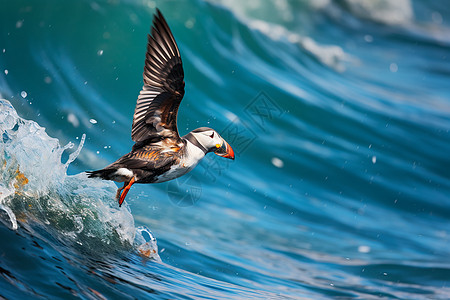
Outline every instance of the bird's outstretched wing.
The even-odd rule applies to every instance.
[[[181,59],[178,47],[166,21],[158,8],[154,17],[151,32],[148,36],[147,50],[143,77],[144,81],[144,85],[138,98],[133,119],[131,139],[136,142],[142,142],[148,140],[158,140],[166,138],[173,138],[177,140],[180,139],[177,128],[177,114],[180,103],[184,95],[184,73]]]

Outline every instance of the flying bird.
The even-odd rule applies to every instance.
[[[156,183],[168,181],[179,177],[191,171],[207,153],[212,152],[220,156],[234,160],[235,156],[232,148],[214,129],[203,127],[196,129],[181,137],[178,132],[177,125],[177,112],[185,91],[184,73],[180,54],[177,44],[167,23],[160,11],[156,9],[151,30],[148,39],[143,77],[144,85],[138,97],[133,119],[131,137],[134,142],[131,152],[121,157],[113,163],[100,170],[86,172],[90,178],[95,177],[124,183],[123,187],[117,190],[116,197],[120,207],[133,183]]]

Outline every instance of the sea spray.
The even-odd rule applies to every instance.
[[[37,224],[44,226],[60,238],[71,241],[87,250],[109,247],[113,250],[118,247],[134,247],[143,255],[158,259],[156,240],[147,228],[135,229],[133,216],[126,205],[119,209],[114,197],[117,187],[110,181],[88,179],[85,173],[67,176],[67,169],[70,163],[74,161],[81,151],[85,138],[85,134],[81,139],[80,144],[76,150],[70,154],[67,162],[62,163],[61,159],[64,151],[74,147],[71,142],[62,148],[57,139],[49,137],[43,128],[33,121],[20,118],[12,105],[7,100],[0,100],[0,131],[2,135],[0,142],[0,209],[6,212],[12,229],[18,229],[20,224],[27,223],[27,227]]]

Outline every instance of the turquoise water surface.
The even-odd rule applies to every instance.
[[[0,299],[333,299],[450,299],[450,7],[445,0],[356,0],[248,1],[204,0],[176,1],[118,0],[112,1],[0,0],[0,100],[0,169]],[[90,179],[82,172],[102,168],[131,149],[131,123],[137,96],[141,87],[147,35],[156,6],[163,12],[179,45],[185,71],[186,93],[177,117],[181,135],[204,125],[216,129],[233,146],[237,160],[231,161],[210,154],[191,173],[172,182],[150,185],[134,185],[120,209],[114,199],[117,186],[113,182]]]

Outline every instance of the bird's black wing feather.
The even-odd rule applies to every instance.
[[[136,142],[142,142],[148,140],[160,140],[166,138],[180,139],[177,128],[177,114],[180,103],[184,95],[184,73],[181,59],[178,47],[166,21],[158,9],[153,21],[153,25],[148,39],[147,50],[143,77],[144,81],[144,85],[138,98],[133,119],[132,132],[132,140]]]

